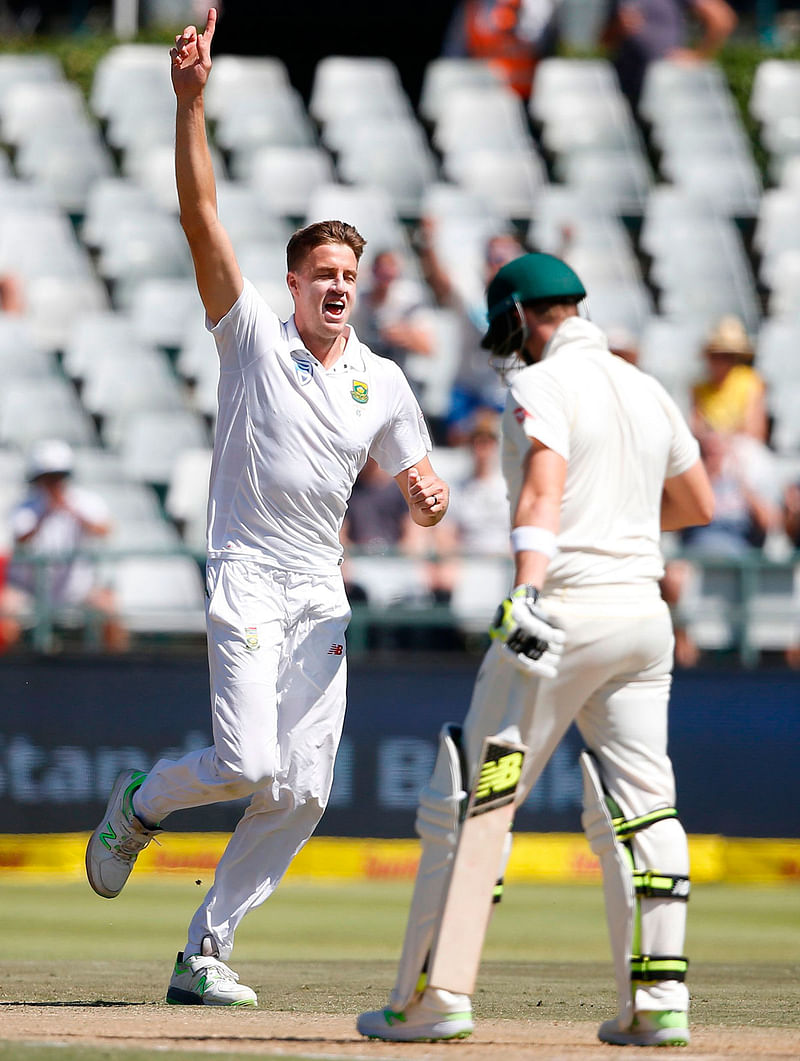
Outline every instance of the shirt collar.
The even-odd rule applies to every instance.
[[[608,351],[608,342],[602,330],[592,322],[584,318],[578,317],[569,317],[560,324],[544,348],[542,355],[543,360],[559,353],[569,346],[577,343],[583,348],[587,347],[596,350],[599,346],[601,350]]]
[[[330,374],[340,373],[350,371],[363,371],[366,367],[361,344],[352,325],[347,324],[348,332],[345,348],[343,354],[330,369],[324,370]],[[315,363],[320,364],[312,353],[308,350],[298,332],[293,314],[284,325],[290,353],[297,352],[303,352],[313,359]]]

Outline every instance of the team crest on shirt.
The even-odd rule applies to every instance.
[[[256,650],[259,646],[258,628],[255,626],[245,627],[245,642],[249,650]]]
[[[298,380],[302,386],[306,386],[313,378],[314,369],[313,364],[309,358],[301,354],[296,353],[292,355],[295,365]]]
[[[521,425],[529,414],[523,407],[519,406],[514,409],[513,414],[518,423]]]
[[[353,400],[361,404],[367,403],[369,399],[369,391],[368,384],[362,381],[354,380],[352,385],[351,396]]]

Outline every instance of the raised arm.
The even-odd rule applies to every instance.
[[[180,221],[191,251],[199,293],[209,318],[215,324],[227,313],[242,291],[242,278],[230,240],[219,219],[217,208],[215,178],[206,133],[203,93],[211,68],[210,50],[217,17],[216,9],[211,8],[202,35],[192,25],[176,38],[175,47],[170,51],[172,84],[177,98],[175,160],[177,189],[180,209]]]

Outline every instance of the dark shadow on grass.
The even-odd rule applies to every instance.
[[[36,1008],[66,1007],[87,1008],[122,1007],[149,1006],[154,1004],[147,1002],[135,1002],[100,1000],[48,1001],[26,1001],[22,1000],[10,1001],[0,1001],[0,1007],[11,1008],[17,1007]]]

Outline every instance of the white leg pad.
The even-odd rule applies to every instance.
[[[596,762],[590,752],[582,751],[580,761],[584,782],[582,825],[592,851],[599,858],[602,871],[606,913],[620,1008],[620,1027],[629,1028],[633,1015],[630,962],[632,951],[636,900],[631,862],[628,853],[617,838]]]
[[[460,827],[462,805],[465,799],[459,753],[452,726],[447,723],[441,731],[439,749],[431,780],[421,793],[416,825],[421,842],[421,854],[396,983],[390,998],[390,1007],[396,1011],[403,1011],[424,986],[420,980],[432,943],[445,896]]]

